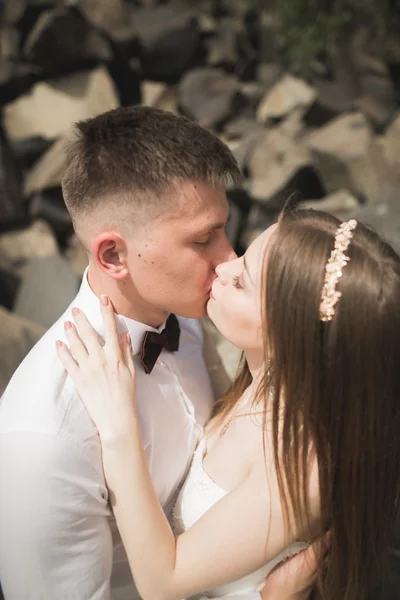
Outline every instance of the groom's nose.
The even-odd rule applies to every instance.
[[[213,258],[213,265],[214,271],[218,265],[222,263],[228,262],[237,258],[237,256],[230,243],[225,233],[224,235],[220,245],[219,245],[218,249]]]

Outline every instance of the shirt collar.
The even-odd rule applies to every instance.
[[[88,280],[88,266],[84,273],[81,285],[77,296],[72,306],[76,305],[83,310],[94,328],[100,336],[104,337],[104,327],[100,308],[99,299],[91,289]],[[116,315],[118,333],[121,334],[128,331],[131,337],[133,354],[137,354],[140,350],[144,334],[149,331],[160,333],[165,329],[166,321],[156,328],[121,315]]]

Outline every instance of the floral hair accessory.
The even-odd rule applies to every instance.
[[[341,292],[336,290],[336,286],[343,273],[343,269],[349,261],[349,257],[344,254],[348,247],[353,236],[353,231],[358,223],[353,219],[341,224],[336,233],[335,238],[334,247],[326,266],[324,284],[322,292],[320,308],[320,321],[327,322],[331,321],[335,313],[335,307],[338,301],[341,296]]]

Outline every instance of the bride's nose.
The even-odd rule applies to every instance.
[[[229,263],[221,263],[216,267],[215,271],[219,280],[222,285],[226,285],[229,281]]]

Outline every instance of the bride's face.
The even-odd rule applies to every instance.
[[[261,289],[262,275],[266,247],[271,236],[277,225],[273,225],[257,238],[249,247],[244,256],[228,262],[220,264],[216,269],[217,277],[214,281],[207,306],[208,315],[223,335],[236,346],[243,350],[257,350],[262,351],[263,346],[262,333]]]

